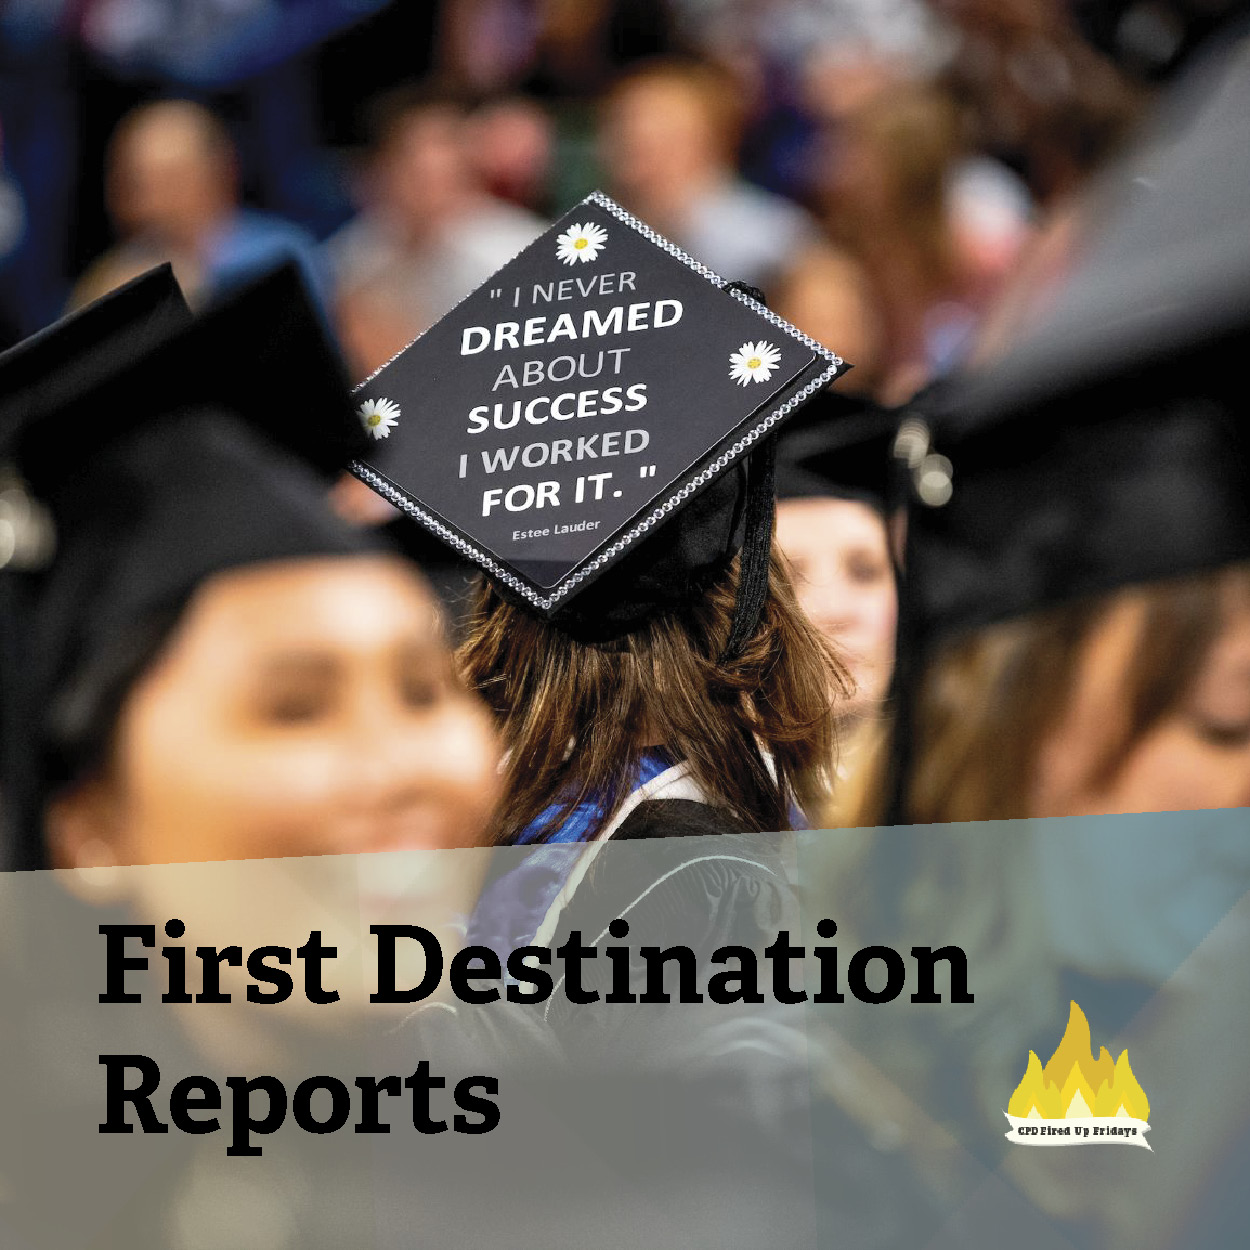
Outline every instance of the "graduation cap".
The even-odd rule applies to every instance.
[[[899,419],[895,411],[878,406],[866,398],[827,390],[814,398],[783,431],[778,440],[775,475],[776,499],[822,498],[845,499],[863,503],[884,514],[890,511],[896,495],[893,450]]]
[[[501,593],[579,637],[612,637],[698,594],[762,524],[763,505],[747,508],[748,493],[771,501],[771,473],[761,462],[749,493],[744,463],[788,417],[846,367],[838,357],[767,309],[755,293],[727,282],[598,192],[588,197],[357,390],[360,415],[373,441],[352,468],[357,476],[487,573]]]
[[[474,606],[475,592],[481,577],[478,567],[436,536],[401,514],[378,526],[375,532],[394,548],[396,552],[415,566],[434,591],[442,611],[445,631],[453,646],[462,640]]]
[[[61,380],[60,371],[67,360],[74,360],[79,378],[107,375],[115,366],[116,360],[140,353],[190,322],[191,314],[169,264],[164,264],[140,276],[0,354],[0,429],[11,429],[25,417],[46,408]]]
[[[1159,580],[1250,559],[1250,411],[1244,369],[1250,334],[1250,85],[1244,42],[1220,74],[1181,84],[1145,139],[1113,170],[1101,190],[1097,219],[1103,224],[1043,320],[996,364],[935,388],[915,402],[900,425],[895,450],[910,496],[895,689],[904,703],[914,697],[933,647],[960,632],[1128,584]],[[900,708],[891,799],[894,819],[905,818],[911,713]]]
[[[7,575],[5,634],[21,640],[21,654],[9,653],[1,688],[10,722],[3,751],[6,820],[19,826],[18,865],[39,863],[38,816],[50,792],[98,761],[127,689],[153,656],[197,586],[212,573],[259,562],[370,550],[372,541],[333,515],[326,501],[327,485],[364,441],[342,369],[294,266],[286,266],[193,321],[175,319],[154,342],[146,332],[148,308],[127,296],[88,310],[97,332],[85,346],[78,317],[52,327],[37,348],[48,375],[35,378],[43,403],[0,425],[0,459],[10,463],[55,526],[56,552],[44,569]],[[111,342],[111,368],[100,368],[96,343]]]

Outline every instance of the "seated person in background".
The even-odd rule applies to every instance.
[[[474,132],[467,110],[459,101],[418,88],[407,88],[384,98],[376,109],[360,214],[326,244],[335,285],[338,327],[353,371],[361,377],[371,374],[532,241],[545,226],[539,216],[489,194],[470,148]]]
[[[632,212],[718,274],[766,290],[798,262],[800,253],[817,238],[816,227],[805,211],[789,201],[745,182],[734,169],[740,123],[733,85],[719,71],[697,62],[659,61],[625,73],[609,93],[603,105],[600,126],[600,151],[608,182],[607,190]]]
[[[297,226],[240,204],[236,153],[224,124],[204,107],[186,100],[171,100],[139,107],[122,120],[111,141],[106,172],[108,205],[121,241],[88,267],[71,296],[71,307],[78,308],[161,262],[170,261],[189,301],[196,307],[240,286],[289,259],[298,265],[309,288],[323,305],[329,293],[323,267],[312,238]]]

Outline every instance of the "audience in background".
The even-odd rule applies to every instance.
[[[735,172],[734,159],[742,122],[732,80],[706,64],[665,61],[632,70],[614,84],[604,103],[600,131],[600,150],[610,192],[636,214],[722,276],[767,289],[788,270],[818,237],[814,221],[795,204],[747,183]]]
[[[235,150],[225,125],[204,107],[189,101],[166,101],[139,108],[125,118],[113,136],[106,174],[109,207],[121,241],[95,261],[79,281],[70,300],[73,307],[83,305],[163,261],[170,261],[189,300],[198,305],[237,287],[288,259],[298,262],[311,290],[324,301],[329,293],[312,237],[279,217],[241,206]]]
[[[466,143],[477,173],[484,187],[491,195],[543,216],[552,215],[551,182],[554,170],[556,137],[552,117],[539,103],[523,95],[514,95],[488,101],[472,112],[467,130]]]
[[[472,132],[466,106],[453,98],[414,89],[389,97],[378,106],[373,138],[361,189],[362,212],[327,243],[335,280],[339,331],[353,369],[362,377],[376,369],[526,246],[545,226],[536,214],[489,194],[469,148]]]

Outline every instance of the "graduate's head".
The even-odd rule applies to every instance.
[[[1032,613],[974,631],[942,646],[927,666],[917,697],[908,819],[920,823],[948,821],[1236,807],[1250,804],[1250,566],[1244,563],[1178,579],[1141,584]]]
[[[616,194],[641,211],[652,211],[672,200],[683,206],[686,198],[731,167],[739,139],[741,112],[732,81],[722,72],[700,61],[663,60],[645,63],[624,73],[613,85],[602,106],[600,132],[603,159]]]
[[[550,807],[594,797],[610,812],[627,793],[632,768],[647,748],[658,747],[685,761],[708,800],[751,829],[791,828],[794,802],[814,813],[826,798],[835,746],[834,711],[851,684],[833,650],[799,609],[783,560],[774,553],[768,567],[766,594],[756,624],[739,652],[726,659],[738,602],[741,560],[729,558],[715,577],[685,603],[659,610],[626,632],[607,640],[588,639],[541,618],[486,585],[460,657],[465,677],[493,710],[508,754],[504,778],[508,799],[494,827],[497,839],[513,839]]]
[[[73,866],[309,855],[477,842],[493,799],[496,752],[486,711],[456,684],[435,598],[413,566],[336,518],[326,502],[327,483],[360,431],[318,321],[288,270],[150,345],[100,341],[98,352],[76,343],[58,376],[5,412],[6,447],[56,532],[56,554],[41,568],[5,576],[23,647],[5,668],[3,695],[23,742],[5,742],[6,798],[19,816],[19,863]],[[83,337],[79,321],[53,329],[64,345]],[[100,320],[133,292],[79,316]]]
[[[593,795],[610,817],[646,747],[658,747],[682,757],[710,802],[756,828],[789,827],[792,801],[810,802],[820,790],[832,756],[831,704],[845,681],[828,648],[797,608],[787,574],[772,554],[774,438],[784,422],[842,371],[845,362],[765,308],[759,293],[727,283],[598,192],[583,201],[360,388],[363,410],[376,416],[375,438],[352,472],[484,571],[489,582],[461,653],[468,681],[495,711],[508,754],[499,838],[515,837],[547,808]]]
[[[421,86],[406,86],[385,95],[372,107],[370,181],[374,208],[387,216],[389,224],[419,239],[449,224],[448,216],[462,210],[466,196],[480,190],[469,139],[468,110],[465,101],[452,94]]]
[[[194,246],[234,208],[237,200],[237,172],[234,148],[225,125],[203,106],[186,100],[169,100],[139,107],[123,119],[112,137],[109,153],[108,188],[109,208],[120,230],[127,235],[143,235],[170,247]]]
[[[202,579],[184,601],[133,623],[135,652],[98,671],[71,674],[50,707],[44,762],[50,782],[43,822],[48,859],[55,866],[203,861],[474,845],[481,840],[497,787],[495,734],[485,709],[456,679],[434,598],[412,566],[392,555],[361,551],[242,563]]]
[[[1244,82],[1232,79],[1189,114],[1181,140],[1131,156],[1104,193],[1122,197],[1106,231],[1060,293],[1050,314],[1002,360],[918,401],[896,444],[912,485],[899,661],[901,675],[893,816],[924,821],[1241,805],[1250,797],[1250,432],[1241,370],[1250,326],[1250,255],[1241,226],[1248,208]],[[1141,194],[1143,165],[1150,169],[1149,194]]]
[[[829,391],[807,406],[781,437],[777,469],[777,545],[788,562],[800,608],[842,655],[855,685],[843,711],[869,716],[880,710],[888,690],[894,661],[897,589],[887,513],[889,494],[888,471],[896,418],[860,399]]]

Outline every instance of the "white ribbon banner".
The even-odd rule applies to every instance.
[[[1045,1119],[1016,1117],[1005,1113],[1011,1127],[1005,1135],[1013,1143],[1036,1146],[1058,1146],[1082,1144],[1129,1144],[1153,1150],[1144,1137],[1150,1129],[1149,1122],[1123,1116],[1109,1117],[1085,1117],[1065,1119]]]

